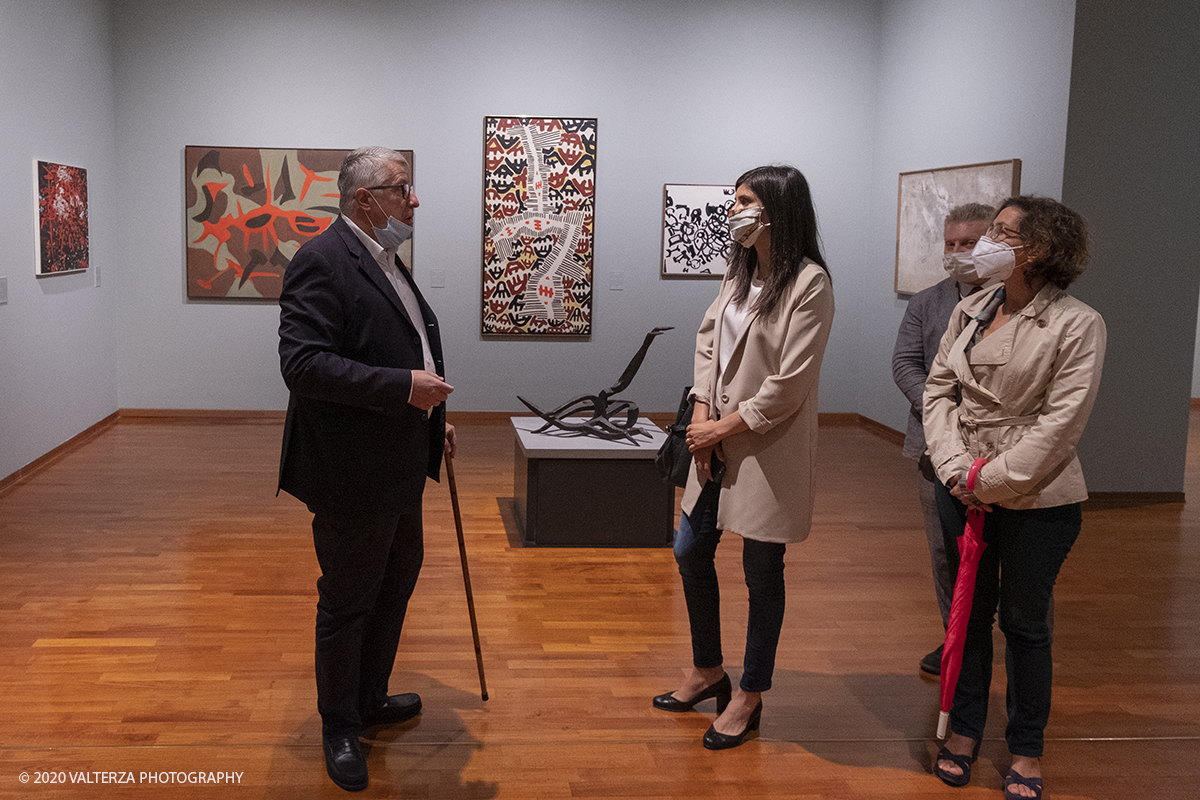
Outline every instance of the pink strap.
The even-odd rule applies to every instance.
[[[975,487],[976,479],[979,472],[982,468],[987,463],[986,459],[980,458],[974,461],[968,472],[966,483],[966,489],[973,492]]]

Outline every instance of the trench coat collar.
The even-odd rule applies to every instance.
[[[968,387],[979,396],[999,406],[1000,400],[991,391],[979,385],[975,378],[966,354],[968,347],[975,337],[980,325],[978,314],[1004,284],[1001,284],[987,291],[978,293],[963,306],[963,312],[972,316],[952,346],[947,359],[947,364],[953,371],[961,384]],[[1048,282],[1039,291],[1031,301],[1012,315],[1013,318],[1024,317],[1030,319],[1034,319],[1041,315],[1052,303],[1064,295],[1064,290]]]

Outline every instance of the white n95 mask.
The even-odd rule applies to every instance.
[[[986,281],[995,278],[1006,280],[1012,273],[1015,266],[1015,250],[1024,247],[1024,245],[1013,247],[983,235],[978,241],[971,255],[974,265],[974,270],[978,278]]]
[[[960,252],[944,253],[943,258],[943,266],[946,271],[953,279],[961,284],[974,285],[982,284],[983,280],[977,273],[972,251],[961,251]]]

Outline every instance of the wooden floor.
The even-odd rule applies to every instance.
[[[912,472],[896,445],[855,427],[822,428],[818,503],[812,538],[788,551],[788,609],[773,690],[767,696],[761,737],[732,752],[708,753],[699,744],[714,712],[672,715],[652,710],[649,697],[675,687],[690,660],[685,609],[671,553],[665,549],[536,549],[519,547],[512,511],[512,441],[507,425],[465,425],[456,468],[491,699],[481,702],[447,490],[431,483],[426,495],[426,561],[404,632],[391,688],[422,693],[426,710],[418,720],[368,740],[371,787],[360,796],[399,798],[997,798],[1009,758],[1003,741],[1004,669],[997,669],[992,718],[971,788],[951,790],[930,774],[938,685],[919,676],[916,663],[940,638]],[[324,775],[312,666],[316,566],[306,509],[290,497],[273,495],[281,426],[276,421],[171,424],[120,423],[0,497],[0,797],[305,798],[345,796]],[[1104,799],[1200,797],[1200,412],[1193,411],[1185,505],[1091,507],[1057,590],[1055,702],[1044,760],[1048,797]],[[726,653],[736,681],[746,613],[738,539],[730,537],[717,557],[725,593]],[[234,785],[179,783],[197,775],[237,774]]]

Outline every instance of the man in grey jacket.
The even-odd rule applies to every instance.
[[[910,403],[903,454],[918,463],[918,492],[924,518],[937,600],[944,627],[947,623],[953,591],[953,584],[934,498],[934,471],[926,450],[926,442],[922,425],[922,398],[928,373],[953,310],[960,300],[978,289],[984,283],[975,272],[971,256],[975,244],[986,231],[996,213],[992,207],[977,202],[954,207],[947,216],[944,225],[944,266],[950,276],[911,297],[897,336],[892,362],[893,379]],[[940,675],[941,645],[920,660],[920,670],[933,675]]]

